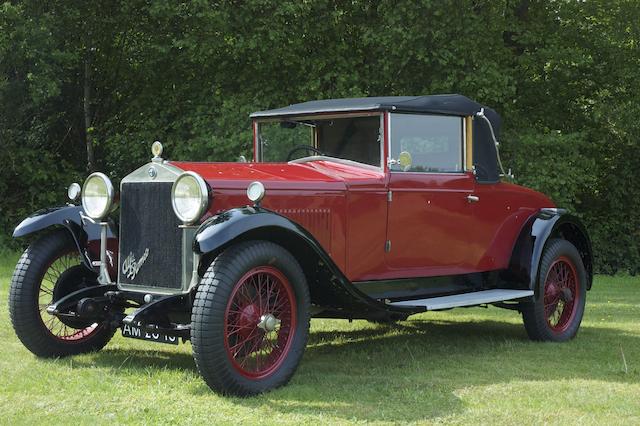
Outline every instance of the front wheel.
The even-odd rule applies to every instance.
[[[295,258],[281,246],[265,241],[249,241],[232,246],[217,257],[206,272],[196,294],[192,312],[191,340],[195,362],[206,383],[214,390],[224,394],[244,396],[264,392],[287,383],[295,371],[302,357],[308,336],[310,296],[304,273]]]
[[[30,245],[22,255],[16,267],[10,284],[9,309],[12,325],[18,337],[28,350],[40,357],[61,357],[95,351],[105,346],[114,334],[114,330],[105,322],[99,323],[50,315],[45,311],[49,305],[70,293],[88,286],[98,285],[96,274],[82,265],[75,243],[67,231],[62,229],[44,235]]]
[[[570,242],[560,239],[552,239],[547,244],[544,251],[540,267],[536,293],[532,302],[527,302],[522,305],[522,312],[525,328],[531,340],[561,342],[573,338],[577,333],[583,316],[586,300],[586,292],[587,274],[578,251]]]

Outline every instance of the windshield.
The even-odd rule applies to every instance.
[[[363,117],[352,117],[325,119],[290,119],[278,121],[259,122],[257,128],[258,161],[265,162],[284,162],[311,156],[324,156],[353,161],[381,168],[381,115],[373,115]]]

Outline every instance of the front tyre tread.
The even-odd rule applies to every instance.
[[[77,250],[74,242],[67,230],[61,229],[43,235],[28,247],[23,253],[16,266],[11,280],[9,296],[9,311],[12,324],[17,336],[27,349],[38,357],[49,358],[63,357],[97,351],[103,348],[111,339],[116,330],[100,324],[101,329],[81,341],[68,342],[57,339],[47,330],[40,317],[38,307],[38,297],[42,280],[50,262],[61,254]]]
[[[207,269],[196,294],[192,311],[192,321],[191,338],[194,360],[201,375],[210,388],[220,393],[241,396],[258,394],[286,384],[294,373],[302,357],[308,337],[310,296],[304,273],[295,258],[281,246],[267,241],[248,241],[233,246],[221,253]],[[275,268],[285,275],[292,287],[295,297],[297,317],[295,329],[290,348],[279,367],[267,377],[254,379],[243,376],[234,367],[225,347],[224,321],[227,304],[235,286],[244,274],[251,269],[260,266],[269,266]]]

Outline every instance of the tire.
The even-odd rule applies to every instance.
[[[197,291],[192,311],[191,339],[194,359],[200,373],[209,387],[216,392],[229,395],[244,396],[258,394],[286,384],[290,380],[302,358],[308,337],[310,296],[304,273],[295,258],[281,246],[267,241],[248,241],[232,246],[220,254],[208,268]]]
[[[81,265],[76,246],[67,230],[61,229],[44,235],[31,244],[24,252],[18,262],[11,279],[9,297],[9,312],[12,325],[17,336],[27,349],[37,356],[47,358],[62,357],[101,350],[112,337],[115,331],[105,323],[97,323],[89,324],[67,319],[61,320],[46,313],[46,306],[66,295],[88,285],[97,285],[96,275]]]
[[[578,250],[570,242],[560,239],[551,239],[546,244],[540,265],[538,282],[533,302],[527,302],[522,304],[522,313],[525,328],[530,339],[536,341],[543,341],[562,342],[572,339],[577,333],[583,316],[586,300],[586,292],[587,274]]]

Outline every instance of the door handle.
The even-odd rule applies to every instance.
[[[470,203],[474,203],[479,201],[479,197],[475,195],[468,195],[466,198],[469,204]]]

